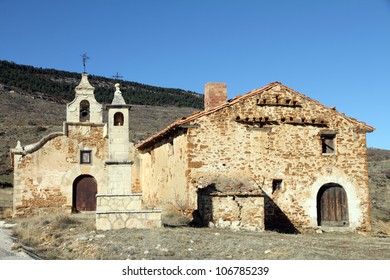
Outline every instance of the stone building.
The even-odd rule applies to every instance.
[[[346,116],[279,83],[276,82],[228,101],[226,85],[222,83],[208,83],[205,87],[205,110],[174,123],[137,146],[139,153],[133,171],[133,187],[142,190],[144,202],[156,206],[171,204],[181,208],[194,209],[202,222],[225,226],[276,229],[290,232],[315,230],[319,227],[343,227],[351,230],[370,231],[370,207],[368,181],[368,165],[366,151],[366,133],[375,130],[371,126]],[[249,223],[247,215],[258,218],[259,222]],[[258,204],[257,210],[250,205]]]
[[[274,229],[291,232],[315,230],[319,227],[339,227],[361,231],[370,231],[370,208],[368,182],[368,167],[366,151],[366,133],[375,130],[371,126],[346,116],[277,82],[227,101],[227,86],[222,83],[208,83],[205,87],[205,110],[177,121],[134,147],[129,141],[129,114],[130,106],[126,104],[117,85],[112,103],[103,107],[94,99],[94,89],[88,81],[87,75],[83,74],[80,84],[76,88],[75,99],[67,105],[66,116],[62,132],[50,134],[37,143],[23,147],[19,144],[12,150],[14,171],[14,194],[13,207],[15,216],[31,215],[41,211],[62,211],[67,213],[89,211],[96,212],[96,227],[103,230],[134,227],[152,227],[161,226],[161,210],[169,205],[194,215],[193,225],[239,228],[254,230]],[[103,121],[103,110],[107,110],[107,122]]]
[[[67,213],[75,212],[96,211],[96,224],[98,229],[115,229],[129,227],[153,227],[161,225],[161,211],[142,209],[140,194],[131,193],[131,166],[133,162],[130,158],[129,149],[129,112],[130,106],[126,105],[117,83],[112,104],[104,106],[108,114],[108,123],[103,123],[103,106],[96,101],[94,95],[94,89],[89,83],[87,74],[83,74],[80,84],[76,88],[75,99],[66,106],[66,120],[63,125],[63,132],[50,134],[42,139],[37,143],[23,147],[18,143],[17,147],[11,150],[14,170],[14,189],[13,208],[14,216],[23,216],[35,214],[42,211],[55,212],[59,211]]]

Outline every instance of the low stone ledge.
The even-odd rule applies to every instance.
[[[126,211],[114,211],[100,212],[96,212],[96,226],[97,230],[113,230],[129,228],[146,229],[158,228],[162,226],[161,217],[161,210],[128,210]]]

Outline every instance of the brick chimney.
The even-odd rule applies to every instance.
[[[227,88],[226,83],[212,82],[210,82],[205,85],[204,101],[204,105],[205,111],[209,110],[220,105],[225,103],[227,100]]]

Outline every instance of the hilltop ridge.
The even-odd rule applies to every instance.
[[[0,84],[7,88],[16,87],[39,99],[44,99],[59,103],[66,103],[71,101],[74,97],[74,89],[80,81],[81,73],[70,72],[52,69],[47,69],[18,64],[0,59]],[[198,93],[182,89],[153,86],[140,83],[121,80],[117,80],[99,76],[89,75],[89,80],[95,88],[95,96],[97,101],[101,103],[108,103],[112,100],[114,91],[113,87],[115,83],[120,82],[122,94],[127,104],[162,106],[191,107],[201,109],[203,108],[203,95]]]

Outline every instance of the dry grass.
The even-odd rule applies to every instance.
[[[379,221],[375,223],[376,233],[381,236],[383,236],[390,237],[390,222],[380,221]]]
[[[127,259],[138,260],[145,259],[158,260],[213,259],[217,260],[226,259],[258,260],[262,259],[291,260],[320,259],[390,259],[390,238],[371,236],[366,236],[354,233],[294,234],[282,234],[274,232],[248,232],[244,231],[236,232],[229,230],[206,228],[172,227],[166,227],[155,229],[127,229],[111,231],[96,231],[94,227],[95,215],[76,214],[68,216],[59,215],[35,217],[21,220],[15,219],[18,224],[15,229],[19,243],[32,247],[33,252],[46,259],[90,259],[123,260]]]
[[[11,208],[4,208],[6,209],[1,209],[0,214],[0,219],[8,219],[12,217],[13,211]]]
[[[179,211],[175,206],[167,204],[169,205],[165,206],[164,210],[162,213],[162,223],[168,226],[184,226],[189,224],[191,220],[188,217],[183,209],[179,209]]]

